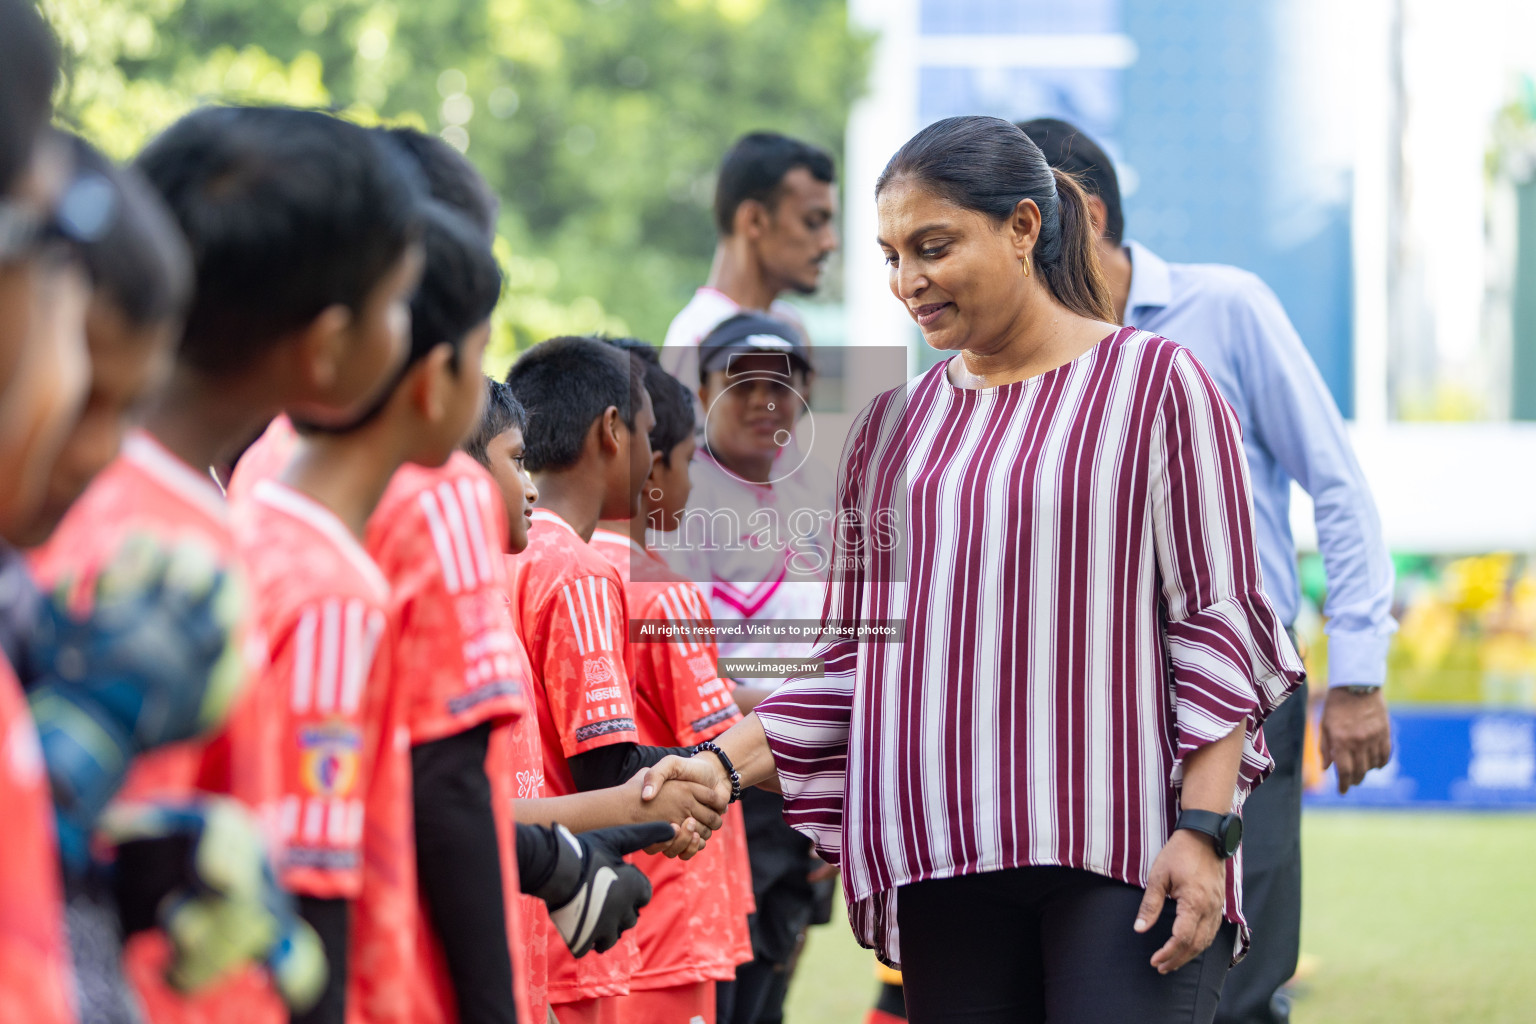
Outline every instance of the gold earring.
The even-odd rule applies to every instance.
[[[1028,255],[1025,255],[1021,260],[1024,270],[1024,276],[1030,276],[1030,263]]]

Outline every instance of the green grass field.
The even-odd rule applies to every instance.
[[[1530,1024],[1536,1020],[1536,816],[1319,812],[1306,815],[1303,831],[1305,865],[1303,939],[1304,979],[1293,1015],[1295,1024]],[[871,955],[857,946],[841,921],[813,932],[790,996],[788,1024],[860,1024],[875,990]]]

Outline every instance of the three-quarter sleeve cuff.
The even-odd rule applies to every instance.
[[[1183,759],[1195,749],[1224,738],[1246,723],[1246,733],[1237,789],[1241,797],[1274,767],[1258,727],[1304,680],[1303,666],[1268,600],[1261,592],[1254,591],[1215,603],[1167,626],[1167,642],[1173,678],[1178,750],[1170,778],[1174,785],[1182,785]]]
[[[784,818],[789,825],[812,839],[820,856],[830,864],[838,864],[842,855],[844,807],[847,789],[848,738],[852,707],[852,672],[823,678],[791,680],[758,705],[755,712],[763,728],[784,796]]]
[[[1391,633],[1384,634],[1328,629],[1328,665],[1327,678],[1330,686],[1381,686],[1385,684],[1387,656],[1391,641]]]

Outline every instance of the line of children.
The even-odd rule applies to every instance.
[[[132,535],[198,540],[233,572],[244,568],[228,508],[205,468],[226,458],[268,418],[287,408],[319,418],[344,418],[371,402],[403,355],[409,302],[419,273],[419,215],[411,181],[364,130],[318,113],[272,108],[221,108],[193,112],[147,146],[135,164],[168,204],[193,252],[195,286],[171,375],[141,430],[125,441],[122,455],[96,478],[33,561],[40,578],[90,577]],[[233,756],[233,742],[222,739],[165,749],[136,762],[124,798],[190,801],[207,791],[240,795],[260,792],[265,784],[262,761]],[[153,1021],[212,1020],[234,1006],[265,999],[273,1016],[286,1013],[262,975],[248,971],[204,998],[190,998],[165,980],[176,954],[159,931],[147,931],[130,939],[125,967]],[[247,679],[261,681],[267,656],[257,617],[245,620]],[[248,682],[236,712],[237,721],[263,691]]]
[[[587,541],[597,524],[643,515],[640,488],[687,464],[669,419],[655,460],[645,363],[595,339],[556,339],[529,352],[500,386],[477,372],[501,283],[490,248],[495,199],[466,161],[430,136],[361,128],[321,113],[280,108],[203,108],[171,126],[122,174],[99,167],[125,212],[91,269],[92,306],[81,266],[32,245],[29,204],[55,220],[68,165],[101,159],[85,147],[59,142],[43,160],[13,108],[11,81],[0,82],[0,418],[8,427],[0,458],[8,485],[1,535],[35,544],[29,567],[45,588],[67,584],[76,606],[47,612],[70,643],[33,644],[55,670],[70,654],[113,728],[127,727],[115,776],[96,792],[120,809],[72,821],[51,759],[55,804],[86,863],[106,833],[122,840],[113,877],[159,881],[110,891],[129,943],[121,965],[150,1021],[631,1021],[713,1019],[712,980],[730,976],[746,912],[722,851],[703,844],[723,823],[713,792],[683,785],[642,803],[638,771],[728,726],[735,712],[706,645],[669,667],[629,647],[626,589],[649,614],[649,580],[628,581]],[[69,1022],[86,978],[65,963],[56,848],[37,774],[0,780],[0,810],[35,829],[0,845],[0,1018]],[[37,739],[11,676],[0,670],[6,769],[37,763]],[[111,589],[131,592],[130,627],[159,629],[163,666],[124,661],[130,643],[104,627]],[[654,886],[623,858],[639,849],[672,908],[643,955],[628,931]],[[165,693],[191,708],[154,744],[138,731]],[[35,14],[0,0],[0,28],[39,29]],[[262,847],[307,925],[285,918]],[[241,834],[238,814],[228,796],[257,814],[263,837]],[[85,1003],[90,1019],[127,1019],[135,1009]],[[699,617],[702,602],[671,585],[669,595]],[[39,671],[37,693],[63,693],[53,676]],[[234,468],[226,497],[209,467]],[[89,970],[117,972],[114,955]]]
[[[16,717],[15,678],[4,671],[0,809],[9,830],[0,855],[0,1018],[24,1020],[117,1020],[129,1008],[93,1004],[91,978],[68,970],[59,919],[58,863],[34,862],[52,843],[54,828],[35,814],[40,786],[51,785],[56,818],[67,839],[64,862],[78,897],[88,866],[87,833],[135,754],[214,726],[227,705],[239,673],[229,628],[241,604],[206,549],[181,538],[161,547],[137,535],[72,593],[91,606],[83,612],[18,585],[17,562],[7,549],[6,621],[7,659],[18,659],[41,736]],[[174,322],[186,284],[177,282],[179,251],[164,213],[131,173],[110,169],[92,150],[43,129],[57,61],[52,41],[33,7],[0,2],[0,314],[0,423],[4,537],[13,543],[40,537],[87,474],[117,448],[119,411],[148,380],[134,374],[155,356],[154,321]],[[102,820],[102,834],[126,839],[115,875],[119,893],[163,913],[173,929],[192,925],[207,942],[179,945],[175,967],[193,977],[243,943],[246,956],[262,952],[262,937],[302,938],[281,921],[287,901],[269,880],[259,845],[240,813],[225,805]],[[160,855],[154,880],[131,869],[135,853],[153,847]],[[120,970],[110,950],[96,950],[118,981],[107,1002],[122,991]],[[83,933],[72,902],[69,933],[78,953]],[[87,282],[100,300],[86,315]],[[124,326],[140,337],[107,339]]]

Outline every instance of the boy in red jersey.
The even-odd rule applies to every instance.
[[[478,419],[481,390],[475,367],[483,353],[501,281],[491,252],[469,224],[441,204],[427,204],[423,237],[426,271],[416,301],[407,366],[384,401],[347,428],[301,428],[279,479],[257,481],[239,505],[241,536],[273,654],[260,696],[232,728],[234,761],[280,759],[280,789],[263,794],[276,814],[282,876],[326,941],[334,974],[329,989],[307,1021],[412,1021],[416,876],[411,850],[410,768],[401,675],[388,667],[396,646],[385,625],[391,605],[389,584],[362,546],[370,518],[401,465],[441,466]]]
[[[510,561],[512,612],[531,659],[543,757],[543,787],[550,800],[519,806],[519,820],[559,812],[573,794],[621,785],[673,748],[640,747],[630,686],[623,584],[615,570],[587,543],[599,519],[634,516],[650,461],[648,434],[654,419],[638,362],[596,339],[571,337],[548,340],[523,354],[508,373],[507,384],[531,415],[526,433],[526,465],[537,481],[540,506],[533,511],[527,551]],[[561,1023],[615,1020],[618,1008],[612,997],[626,995],[637,954],[628,941],[608,955],[573,961],[561,944],[550,943],[550,991],[551,1006]],[[685,824],[705,836],[709,830],[694,821]]]
[[[732,806],[726,819],[731,826],[687,866],[657,857],[639,861],[652,882],[655,896],[635,931],[641,958],[619,1010],[630,1024],[686,1024],[716,1020],[716,983],[734,981],[736,965],[753,959],[746,917],[751,910],[751,880],[739,807]],[[642,515],[628,521],[599,523],[591,542],[618,571],[624,582],[631,621],[664,621],[707,629],[711,621],[707,601],[697,588],[644,548],[647,528],[665,532],[675,530],[690,493],[688,466],[695,446],[693,396],[685,386],[661,369],[650,346],[630,349],[646,360],[646,385],[656,416],[650,436],[654,459],[642,498]],[[733,683],[718,676],[715,644],[708,637],[631,644],[639,739],[648,744],[690,747],[718,736],[742,717],[732,697]]]

